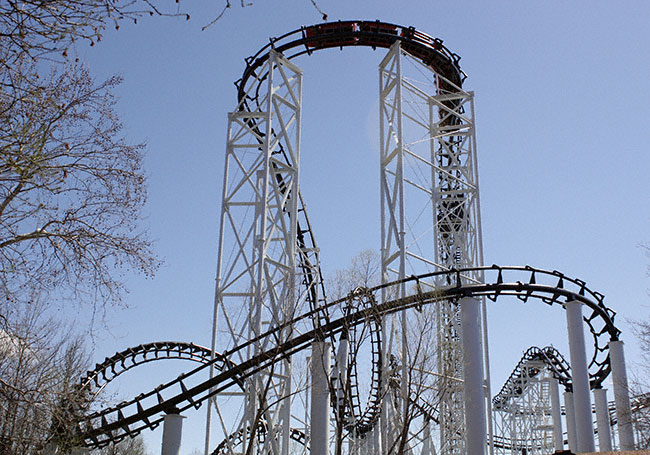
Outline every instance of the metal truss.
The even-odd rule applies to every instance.
[[[212,349],[225,350],[256,339],[235,361],[241,362],[291,338],[294,328],[286,323],[305,310],[296,304],[297,259],[299,190],[299,167],[302,71],[279,54],[272,51],[263,72],[265,92],[255,94],[256,103],[248,103],[249,98],[244,98],[235,112],[229,115],[221,221]],[[235,433],[257,432],[264,426],[266,438],[244,436],[242,440],[254,445],[251,453],[287,453],[290,436],[291,377],[292,373],[291,356],[250,377],[245,386],[243,411],[236,427],[228,426],[220,417],[221,431],[226,438]],[[267,338],[260,335],[278,327],[283,328]],[[211,403],[209,403],[207,428],[211,427]],[[232,453],[244,449],[227,444]]]
[[[495,453],[511,455],[524,453],[532,455],[546,455],[554,452],[553,427],[551,397],[551,381],[555,380],[548,364],[541,360],[528,360],[519,365],[518,374],[511,387],[499,394],[500,398],[499,405],[495,410],[495,432],[500,435],[502,443],[497,445]]]
[[[473,114],[473,94],[465,91],[427,65],[402,50],[399,42],[395,43],[380,65],[380,108],[382,277],[385,282],[432,271],[458,269],[482,264],[478,180]],[[455,301],[441,300],[436,309],[410,316],[404,313],[383,322],[388,339],[383,361],[388,362],[390,355],[400,354],[403,379],[407,377],[418,353],[408,351],[408,327],[420,327],[435,320],[438,328],[433,342],[437,344],[437,370],[439,379],[436,383],[442,416],[440,449],[443,454],[464,454],[464,407],[462,385],[462,356],[459,308]],[[408,381],[402,380],[401,408],[391,412],[404,416],[408,414]],[[383,290],[383,298],[403,297],[413,292],[402,283],[399,288]],[[448,284],[424,280],[417,283],[419,289],[428,290]],[[469,281],[480,282],[481,277],[475,273],[463,277]],[[389,415],[391,411],[387,409],[385,419],[395,421]]]

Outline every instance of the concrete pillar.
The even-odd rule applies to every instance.
[[[564,397],[565,413],[567,429],[567,435],[569,450],[572,452],[577,452],[577,447],[576,428],[575,415],[573,399],[573,392],[564,391]]]
[[[182,421],[185,417],[180,415],[177,410],[174,410],[164,416],[163,425],[163,429],[162,448],[161,455],[179,455],[180,451],[182,434]]]
[[[329,443],[329,425],[330,395],[329,384],[331,357],[331,348],[330,344],[325,342],[315,341],[312,345],[311,368],[312,387],[311,394],[311,432],[310,455],[328,455]]]
[[[560,401],[558,380],[552,376],[549,380],[550,387],[551,409],[553,428],[553,435],[554,449],[556,452],[560,452],[564,450],[563,431],[561,417],[561,405]]]
[[[466,297],[460,299],[463,357],[464,397],[466,429],[466,453],[474,455],[485,455],[486,441],[486,420],[483,387],[483,364],[480,323],[480,311],[479,302],[476,298]]]
[[[599,447],[599,452],[608,452],[612,450],[610,423],[609,413],[607,399],[607,390],[600,388],[593,390],[597,422],[598,439]]]
[[[584,335],[582,312],[582,304],[578,302],[567,302],[565,304],[571,364],[576,431],[577,452],[594,452],[595,448],[590,391]]]
[[[633,428],[628,383],[622,341],[611,341],[609,344],[609,355],[612,374],[619,440],[620,450],[634,450],[634,432]]]

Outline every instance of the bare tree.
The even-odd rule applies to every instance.
[[[36,304],[20,309],[19,314],[12,315],[11,322],[0,333],[0,452],[4,455],[18,455],[38,453],[50,441],[62,447],[68,447],[75,442],[70,439],[70,428],[73,414],[84,407],[84,403],[77,401],[80,397],[76,383],[78,376],[88,365],[88,357],[81,338],[70,335],[69,328],[49,318],[43,317],[42,304]]]
[[[125,439],[117,443],[111,444],[101,449],[100,448],[90,453],[93,455],[147,455],[147,450],[142,436],[137,436],[137,437]]]
[[[33,66],[22,65],[12,76],[13,96],[0,91],[0,290],[3,300],[27,304],[35,296],[96,302],[118,302],[123,288],[118,271],[131,268],[149,275],[153,273],[157,265],[149,240],[136,223],[146,199],[145,178],[141,167],[143,145],[129,145],[121,136],[121,125],[113,109],[115,101],[111,91],[119,82],[119,78],[112,78],[100,84],[95,84],[84,67],[71,65],[54,71],[43,82]]]
[[[44,57],[49,59],[66,58],[71,46],[78,42],[87,43],[91,46],[100,41],[107,27],[119,29],[120,23],[126,20],[137,22],[140,18],[150,16],[166,16],[190,19],[190,14],[180,6],[180,0],[173,2],[164,2],[152,0],[24,0],[0,0],[0,66],[11,67],[17,59],[21,59],[26,55],[33,59]],[[231,0],[214,0],[215,10],[214,18],[204,25],[203,30],[219,21],[232,6]],[[315,0],[309,0],[317,12],[327,21],[327,15],[320,8]],[[237,3],[243,8],[254,5],[253,0],[239,0]]]
[[[420,445],[428,438],[425,429],[430,420],[437,418],[437,407],[440,400],[440,376],[430,373],[437,370],[437,345],[435,313],[430,307],[410,311],[407,337],[409,342],[402,351],[398,346],[392,346],[393,352],[388,352],[388,359],[382,359],[382,376],[381,399],[390,416],[387,423],[389,440],[384,442],[386,453],[398,454],[409,453],[413,447]],[[350,418],[368,422],[368,413],[375,413],[379,410],[363,409],[365,397],[352,397],[360,392],[364,394],[373,393],[370,386],[360,387],[359,383],[364,380],[357,373],[364,372],[368,377],[372,347],[378,338],[374,331],[382,330],[379,316],[377,319],[345,330],[349,353],[345,375],[335,370],[341,367],[335,364],[332,395],[335,399],[335,434],[334,453],[342,453],[344,440],[355,437],[360,428],[351,424]],[[364,250],[352,259],[349,267],[336,273],[328,283],[331,295],[336,299],[347,296],[349,309],[341,308],[340,312],[357,311],[377,302],[379,297],[371,293],[368,289],[379,284],[381,268],[380,257],[374,250]],[[352,410],[355,402],[361,404],[361,415],[353,415]],[[394,298],[395,290],[387,289],[385,298]],[[383,333],[381,336],[385,344],[387,335]],[[398,317],[389,314],[387,318]],[[417,287],[412,293],[418,293]]]

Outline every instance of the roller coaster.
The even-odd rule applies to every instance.
[[[206,405],[206,454],[368,453],[473,454],[550,453],[563,450],[594,451],[594,434],[599,434],[598,448],[633,448],[632,413],[615,313],[605,305],[603,295],[588,288],[585,282],[562,273],[525,266],[483,266],[472,93],[461,88],[466,77],[459,65],[460,57],[449,50],[442,41],[410,27],[375,21],[341,21],[304,27],[273,39],[247,61],[242,78],[237,83],[237,107],[229,116],[215,295],[213,339],[209,348],[181,342],[155,342],[127,349],[99,363],[80,380],[79,393],[88,403],[124,372],[152,362],[174,359],[195,362],[193,369],[129,400],[95,409],[75,409],[75,437],[87,448],[100,448],[162,425],[179,439],[163,445],[163,455],[179,454],[180,420],[167,419]],[[380,66],[381,266],[382,284],[371,287],[358,286],[341,298],[328,299],[317,245],[299,184],[302,71],[292,60],[318,51],[356,46],[389,49]],[[566,309],[572,366],[553,348],[530,348],[496,397],[490,397],[486,308],[504,296]],[[598,397],[593,411],[589,390],[601,390],[609,375],[613,376],[615,401],[605,405],[606,425]],[[558,406],[558,384],[565,388],[565,406]],[[594,349],[587,356],[583,329]],[[648,401],[642,397],[635,401],[635,410]],[[600,435],[608,433],[609,445]]]

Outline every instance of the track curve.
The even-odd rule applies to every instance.
[[[572,391],[572,379],[569,365],[565,358],[558,350],[551,346],[547,346],[543,348],[534,346],[527,349],[498,394],[492,399],[493,409],[499,410],[507,406],[507,403],[512,396],[521,395],[522,391],[523,375],[522,371],[525,364],[531,361],[541,361],[547,366],[552,373],[554,378],[558,380],[568,391]]]
[[[97,396],[109,383],[128,370],[153,361],[164,360],[186,360],[204,364],[210,362],[212,353],[210,349],[193,343],[170,341],[161,341],[138,345],[134,347],[130,347],[107,358],[102,362],[97,364],[81,378],[80,383],[81,390],[88,392],[93,397]],[[220,371],[235,365],[219,353],[215,353],[215,368]]]
[[[310,346],[312,340],[338,334],[346,327],[359,324],[374,317],[447,299],[458,299],[465,296],[484,296],[493,300],[506,295],[516,296],[523,301],[537,299],[550,305],[573,301],[581,302],[590,310],[584,318],[594,340],[594,352],[589,367],[591,387],[598,387],[609,373],[609,359],[606,345],[609,340],[617,340],[620,332],[614,325],[614,313],[604,305],[602,294],[589,290],[584,281],[568,277],[558,271],[547,271],[530,267],[505,267],[495,266],[446,271],[408,278],[404,282],[415,282],[427,278],[437,277],[450,284],[434,291],[416,294],[400,299],[379,303],[331,321],[313,330],[299,335],[256,356],[222,371],[211,379],[194,385],[187,385],[198,375],[205,372],[211,363],[202,365],[179,377],[133,399],[88,415],[79,425],[79,436],[88,447],[98,447],[137,434],[145,428],[157,426],[163,418],[160,414],[172,407],[182,411],[192,407],[198,408],[205,399],[235,385],[240,381],[284,358]],[[342,303],[342,299],[299,316],[287,324],[294,324],[305,319],[318,317],[317,313]],[[251,340],[223,354],[224,358],[228,359],[258,340]],[[468,282],[465,276],[471,272],[482,272],[486,279],[481,283]],[[383,288],[397,285],[401,282],[394,282],[370,289],[375,293]],[[266,337],[284,327],[278,327],[260,336]]]
[[[241,79],[236,82],[239,103],[246,103],[248,98],[255,98],[259,90],[251,90],[251,85],[258,81],[257,85],[267,78],[265,74],[258,74],[258,71],[268,59],[272,50],[281,53],[290,60],[301,55],[308,54],[324,49],[365,46],[373,48],[389,48],[393,43],[400,41],[404,51],[421,60],[424,64],[432,68],[450,82],[441,82],[448,85],[452,83],[459,88],[466,77],[459,65],[460,57],[443,45],[443,41],[410,27],[379,21],[351,20],[305,26],[276,38],[271,38],[269,43],[252,56],[245,60],[247,65]]]

